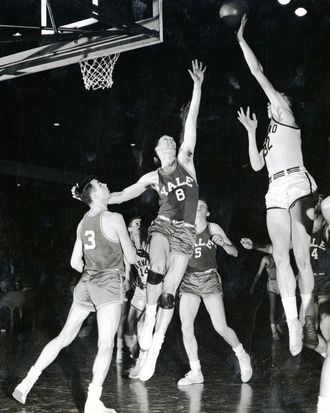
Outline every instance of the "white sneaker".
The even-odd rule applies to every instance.
[[[34,385],[35,384],[26,378],[18,385],[17,386],[12,394],[13,397],[19,402],[23,404],[25,404],[26,400],[28,394]]]
[[[152,341],[153,331],[155,323],[155,319],[154,315],[149,317],[145,317],[145,321],[141,330],[141,333],[139,337],[139,344],[141,349],[146,350],[144,351],[149,350]]]
[[[116,411],[115,410],[110,408],[106,408],[101,400],[97,399],[87,398],[87,400],[85,404],[84,413],[116,413]]]
[[[150,349],[147,354],[147,356],[145,361],[140,370],[139,377],[140,380],[145,381],[149,380],[153,375],[155,371],[155,368],[158,357],[160,350],[161,349]]]
[[[185,376],[178,381],[178,386],[187,386],[195,384],[199,384],[204,382],[204,378],[202,373],[201,370],[196,370],[194,371],[190,370]]]
[[[301,323],[298,319],[294,319],[287,322],[289,333],[289,348],[292,355],[295,356],[299,354],[302,350],[303,346],[303,328]]]
[[[248,382],[251,378],[253,373],[253,370],[251,364],[250,356],[245,352],[241,355],[239,357],[237,356],[239,363],[240,367],[241,381],[244,383]]]
[[[129,378],[134,379],[138,379],[139,377],[140,371],[144,363],[148,352],[146,351],[140,350],[140,353],[135,365],[130,371],[129,374]]]

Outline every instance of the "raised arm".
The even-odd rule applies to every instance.
[[[141,195],[147,188],[151,187],[158,190],[158,178],[157,171],[153,171],[144,175],[134,184],[125,188],[125,189],[119,192],[115,192],[110,194],[110,198],[109,199],[108,204],[120,204],[135,198]]]
[[[210,223],[211,239],[216,245],[220,246],[225,250],[227,254],[237,257],[238,255],[238,251],[237,249],[232,243],[227,236],[223,230],[219,225],[214,223]]]
[[[253,170],[258,171],[262,169],[265,164],[264,157],[262,151],[258,151],[256,140],[256,131],[258,123],[255,113],[252,114],[252,117],[250,117],[250,108],[248,106],[245,114],[242,107],[237,113],[239,122],[244,126],[247,131],[248,135],[248,147],[250,163]]]
[[[83,255],[82,242],[80,236],[80,234],[81,222],[80,222],[77,228],[75,245],[74,246],[73,251],[71,257],[70,264],[72,268],[81,273],[83,270],[84,264],[83,259]]]
[[[252,74],[256,79],[272,104],[279,105],[286,107],[289,106],[285,100],[279,92],[275,90],[273,86],[264,74],[262,66],[255,55],[252,50],[246,42],[244,38],[244,32],[247,21],[246,15],[243,15],[240,27],[237,33],[237,39],[241,48],[243,52],[244,57],[249,68]]]
[[[186,165],[192,163],[196,142],[197,117],[199,111],[201,96],[201,89],[204,78],[204,74],[206,69],[206,65],[203,69],[203,64],[197,60],[192,61],[192,70],[188,70],[189,73],[194,83],[193,88],[193,92],[191,101],[187,117],[185,122],[184,135],[183,141],[179,150],[178,158],[182,163]]]
[[[264,269],[267,268],[268,264],[268,259],[265,257],[263,257],[260,263],[258,270],[256,274],[253,282],[249,291],[251,295],[252,294],[254,293],[255,286],[259,279]]]

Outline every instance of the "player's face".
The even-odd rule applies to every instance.
[[[101,182],[95,179],[91,181],[93,187],[98,197],[102,199],[102,200],[106,200],[109,198],[110,194],[110,192],[107,186],[107,184]]]
[[[175,156],[176,154],[176,144],[173,138],[169,136],[165,135],[159,139],[156,149],[157,154],[161,157],[162,155],[167,156]]]
[[[199,200],[197,206],[196,217],[201,218],[206,218],[208,215],[208,208],[207,204],[203,201]]]
[[[129,232],[133,233],[135,235],[140,235],[141,229],[141,219],[139,218],[135,219],[130,223],[129,229]]]

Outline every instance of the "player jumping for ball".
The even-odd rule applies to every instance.
[[[300,131],[293,114],[290,99],[285,94],[277,92],[264,74],[262,66],[244,39],[244,30],[248,18],[244,14],[237,34],[237,38],[251,72],[262,88],[269,100],[268,107],[268,115],[271,120],[269,126],[262,151],[258,151],[256,141],[257,120],[255,114],[250,115],[250,108],[245,112],[241,107],[238,113],[238,119],[248,131],[249,155],[252,168],[257,172],[266,164],[269,177],[269,187],[266,197],[267,219],[267,227],[272,243],[274,260],[276,265],[279,288],[289,330],[289,343],[291,354],[295,356],[301,352],[303,344],[303,326],[298,318],[297,305],[295,293],[296,287],[296,281],[290,264],[289,253],[291,243],[301,278],[301,294],[302,304],[305,316],[304,335],[304,344],[309,347],[315,348],[319,342],[314,325],[313,291],[314,281],[309,252],[310,236],[312,230],[317,187],[314,180],[304,166],[301,145]]]

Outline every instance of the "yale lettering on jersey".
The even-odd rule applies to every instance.
[[[310,247],[315,247],[320,249],[324,251],[326,250],[326,248],[325,241],[322,240],[319,245],[318,243],[317,245],[316,239],[314,238],[312,238],[310,243]]]
[[[169,182],[162,187],[160,192],[161,194],[166,196],[174,190],[183,186],[187,186],[191,187],[194,185],[192,185],[194,181],[192,177],[186,176],[186,179],[183,181],[180,180],[180,176],[175,178],[176,184]]]
[[[203,243],[202,238],[199,238],[197,244],[195,241],[195,248],[196,248],[200,247],[205,246],[209,249],[213,249],[212,248],[214,244],[210,239],[206,242],[204,242]]]

